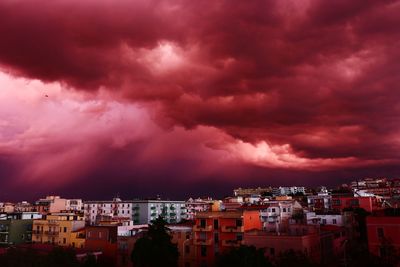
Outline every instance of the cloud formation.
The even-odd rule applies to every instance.
[[[390,169],[399,162],[400,140],[400,96],[398,92],[400,61],[400,1],[319,1],[315,0],[251,1],[230,1],[192,2],[175,0],[155,1],[15,1],[8,0],[0,2],[0,67],[11,76],[43,81],[39,89],[32,83],[28,87],[36,93],[46,87],[49,92],[58,92],[58,100],[53,107],[41,105],[41,122],[32,118],[11,131],[3,129],[10,119],[33,115],[31,107],[14,109],[17,103],[10,102],[10,111],[2,110],[0,123],[3,141],[0,154],[22,147],[20,138],[25,138],[24,144],[33,147],[38,140],[35,134],[41,131],[48,136],[48,141],[59,145],[80,148],[75,152],[71,150],[61,158],[54,157],[46,164],[39,164],[40,169],[60,169],[63,162],[68,159],[89,163],[80,169],[81,175],[96,168],[87,158],[98,153],[94,148],[105,142],[108,147],[124,148],[142,142],[150,145],[147,151],[140,150],[141,157],[160,165],[171,147],[177,147],[180,161],[190,157],[197,164],[195,177],[201,177],[209,159],[226,157],[225,163],[213,168],[223,173],[225,164],[249,164],[266,169],[276,168],[292,171],[331,171],[345,169],[377,168]],[[75,138],[65,135],[67,129],[78,129],[75,135],[84,136],[93,143],[84,153]],[[20,98],[32,105],[37,99],[24,90]],[[67,126],[56,129],[49,127],[56,120],[64,121]],[[195,146],[200,157],[189,153]],[[34,124],[34,134],[24,128]],[[173,163],[164,169],[172,174]],[[133,125],[143,125],[138,134]],[[36,150],[55,148],[50,144]],[[125,118],[117,123],[113,116]],[[79,110],[74,120],[69,116]],[[175,143],[175,137],[185,141]],[[22,132],[18,139],[13,133]],[[114,121],[111,126],[107,122],[110,118]],[[32,173],[40,171],[33,167]]]

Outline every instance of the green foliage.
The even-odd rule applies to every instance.
[[[176,245],[171,242],[171,237],[169,233],[169,229],[166,227],[166,223],[162,217],[160,217],[155,220],[149,225],[149,229],[147,235],[137,240],[131,255],[131,259],[135,267],[157,267],[161,266],[166,267],[176,267],[178,261],[179,253]]]
[[[218,256],[216,263],[216,267],[268,267],[273,266],[264,255],[264,250],[260,249],[257,249],[253,246],[240,246],[239,248],[233,249],[223,254]]]

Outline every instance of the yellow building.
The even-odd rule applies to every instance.
[[[47,215],[42,219],[33,221],[32,242],[37,243],[49,243],[62,246],[83,247],[84,241],[84,232],[80,231],[85,227],[84,217],[80,215],[72,213],[54,213]]]

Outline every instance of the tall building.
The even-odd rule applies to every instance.
[[[115,198],[111,201],[90,201],[84,202],[84,212],[86,221],[91,225],[94,225],[106,217],[112,218],[117,217],[127,218],[133,221],[134,224],[147,224],[161,215],[169,223],[175,223],[179,222],[183,219],[187,219],[185,203],[184,201],[154,200],[122,200],[118,198]]]

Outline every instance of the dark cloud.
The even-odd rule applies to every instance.
[[[182,126],[190,130],[200,126],[213,127],[218,130],[218,135],[225,133],[241,141],[251,143],[255,148],[264,141],[272,147],[289,145],[289,154],[308,160],[337,160],[336,169],[346,168],[354,162],[371,162],[384,168],[399,160],[400,104],[399,83],[400,49],[400,1],[318,1],[314,0],[294,1],[210,1],[206,2],[166,1],[15,1],[0,2],[0,64],[3,69],[17,76],[39,79],[45,82],[57,81],[81,91],[109,90],[126,100],[144,105],[162,127]]]

